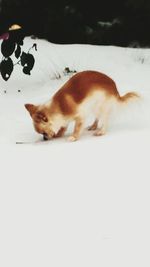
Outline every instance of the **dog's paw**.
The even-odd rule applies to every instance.
[[[87,128],[88,131],[93,131],[97,129],[97,126],[95,125],[92,125],[88,127]]]
[[[77,141],[77,137],[76,137],[72,135],[73,136],[69,136],[68,139],[68,141],[71,142]]]
[[[94,136],[102,136],[106,134],[105,130],[101,129],[98,129],[98,130],[94,132]]]

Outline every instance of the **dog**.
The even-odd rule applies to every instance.
[[[75,141],[79,139],[81,135],[85,125],[85,121],[88,116],[93,114],[95,119],[92,125],[87,129],[93,131],[95,136],[100,136],[105,134],[107,130],[108,123],[110,115],[114,107],[118,104],[127,103],[129,100],[140,97],[136,92],[130,92],[121,97],[115,83],[111,78],[104,74],[96,71],[88,71],[80,72],[74,75],[61,87],[47,103],[41,105],[25,104],[25,108],[27,109],[31,116],[33,121],[34,128],[38,133],[43,135],[43,140],[48,140],[57,137],[62,137],[65,133],[67,129],[69,123],[73,121],[75,122],[74,131],[68,139],[70,141]]]

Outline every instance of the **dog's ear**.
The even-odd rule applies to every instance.
[[[35,105],[31,104],[25,104],[25,107],[30,114],[32,118],[32,115],[36,112],[37,108]]]
[[[42,122],[40,121],[47,122],[48,122],[48,119],[45,113],[41,111],[40,111],[36,112],[36,113],[34,117],[34,120],[37,122]]]

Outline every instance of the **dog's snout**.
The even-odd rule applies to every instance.
[[[48,140],[48,136],[45,132],[43,135],[43,140],[46,141]]]
[[[53,139],[51,138],[55,137],[55,133],[54,132],[46,133],[44,131],[43,136],[43,140],[47,141],[48,140]]]

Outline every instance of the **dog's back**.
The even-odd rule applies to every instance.
[[[95,91],[103,91],[109,96],[114,96],[119,97],[119,94],[117,90],[115,82],[109,77],[106,75],[102,73],[95,71],[84,71],[76,74],[67,82],[64,85],[55,95],[54,98],[57,101],[61,101],[62,97],[65,95],[70,95],[77,104],[81,103],[84,99],[90,95]]]
[[[108,99],[114,97],[114,98],[118,98],[120,97],[116,87],[116,85],[114,81],[106,75],[99,72],[93,71],[84,71],[76,74],[67,82],[63,85],[61,89],[54,95],[53,100],[60,108],[62,112],[64,115],[68,115],[74,113],[76,108],[79,106],[84,105],[84,102],[93,101],[94,97],[98,99],[104,96]]]

